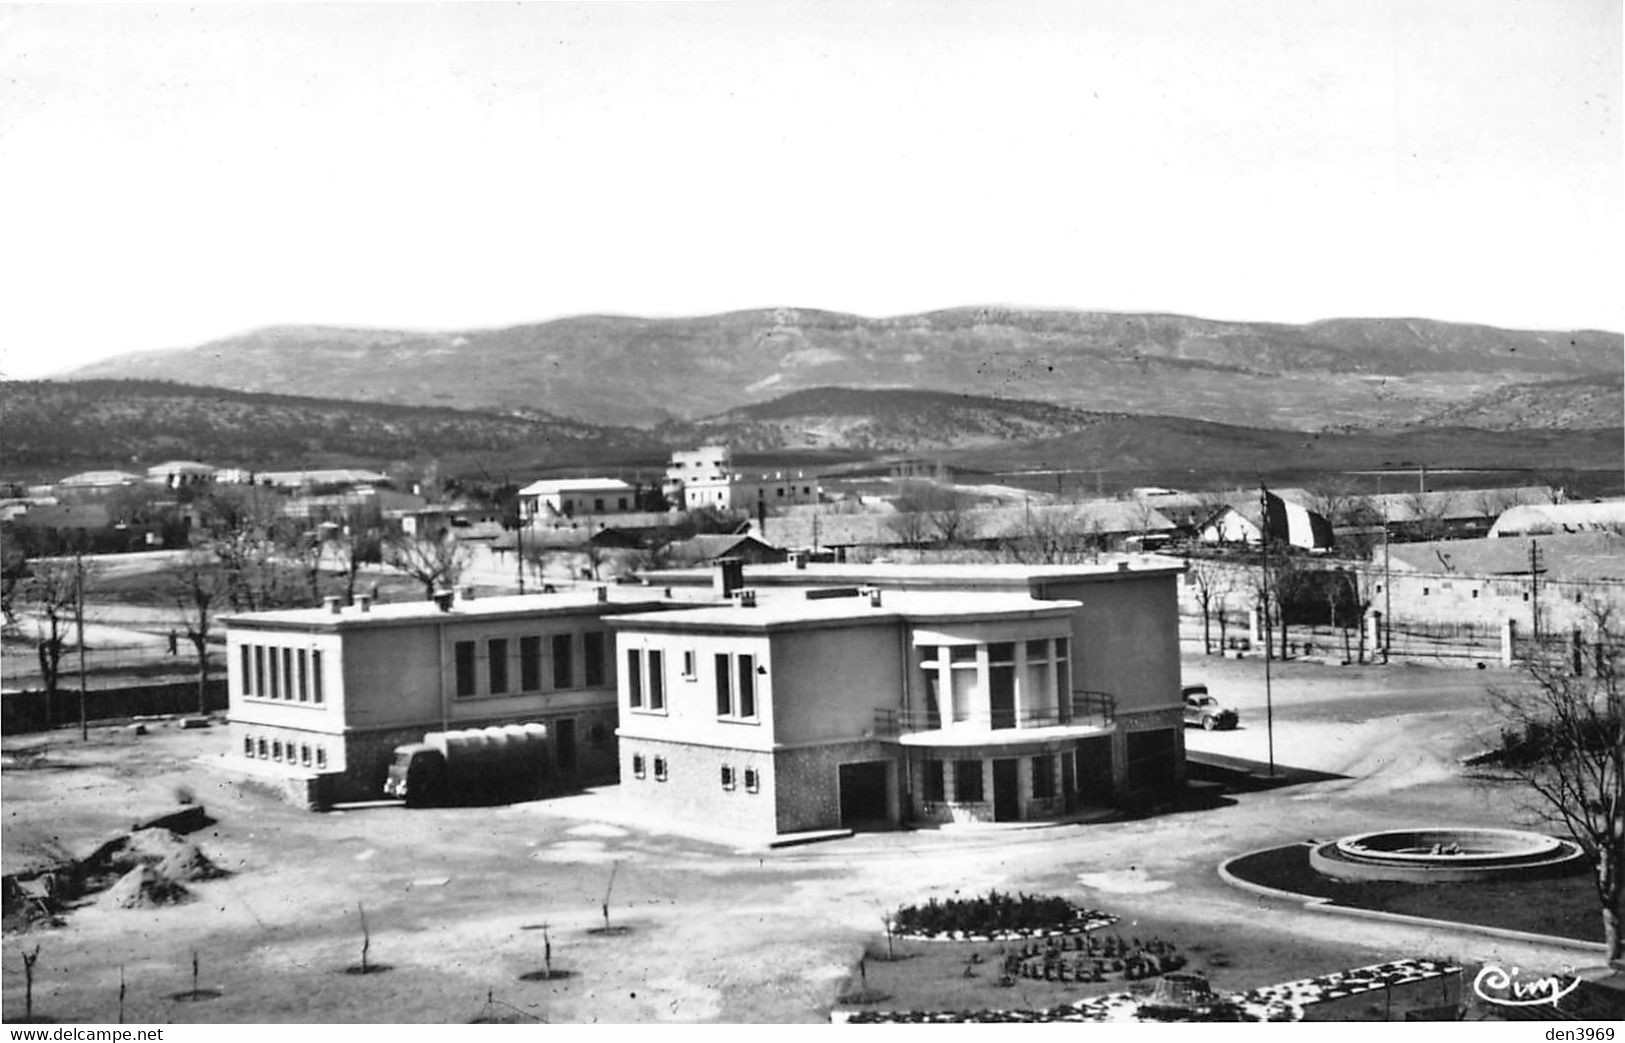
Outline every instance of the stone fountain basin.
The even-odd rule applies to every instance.
[[[1417,882],[1462,882],[1497,879],[1522,879],[1565,875],[1581,868],[1585,855],[1577,843],[1538,833],[1515,830],[1462,827],[1429,827],[1362,833],[1312,847],[1310,865],[1324,876],[1349,881],[1382,880]]]

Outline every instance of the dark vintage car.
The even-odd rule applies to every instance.
[[[1239,714],[1233,709],[1222,705],[1209,693],[1206,684],[1185,685],[1182,690],[1184,705],[1184,724],[1189,725],[1199,725],[1206,730],[1233,729],[1239,724]]]

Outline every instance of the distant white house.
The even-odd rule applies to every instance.
[[[160,484],[172,489],[208,484],[214,481],[217,469],[205,463],[183,460],[170,460],[148,467],[146,474],[148,483]]]
[[[625,481],[611,478],[540,479],[524,487],[518,493],[521,512],[527,526],[554,518],[637,511],[636,489]]]
[[[143,477],[128,472],[113,470],[99,470],[82,472],[65,477],[57,483],[57,488],[65,490],[103,490],[136,485],[143,481]]]
[[[363,469],[344,468],[283,471],[269,471],[249,472],[249,480],[254,484],[288,490],[298,490],[314,487],[348,485],[354,486],[373,485],[387,482],[387,476],[377,472]]]
[[[1254,545],[1261,543],[1263,537],[1264,515],[1262,503],[1257,499],[1248,499],[1221,508],[1198,528],[1198,538],[1207,543]],[[1329,549],[1332,545],[1331,525],[1323,516],[1292,500],[1277,496],[1284,517],[1277,519],[1277,527],[1284,525],[1288,545],[1312,551]],[[1278,528],[1272,528],[1272,541],[1280,536]]]
[[[1572,534],[1590,532],[1625,532],[1625,500],[1615,499],[1602,501],[1555,504],[1526,504],[1513,507],[1500,514],[1488,533],[1491,538]]]

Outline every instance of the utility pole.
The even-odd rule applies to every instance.
[[[1261,537],[1263,577],[1261,591],[1263,606],[1263,624],[1265,652],[1266,719],[1268,759],[1268,777],[1275,777],[1275,763],[1273,751],[1273,707],[1272,700],[1269,601],[1269,512],[1267,491],[1261,484],[1261,523],[1260,527]]]
[[[81,741],[88,741],[88,729],[86,707],[86,681],[84,619],[84,563],[82,555],[75,555],[74,563],[75,571],[75,608],[77,631],[79,687],[78,709]]]
[[[1541,621],[1539,599],[1538,577],[1540,570],[1538,541],[1531,540],[1529,552],[1529,563],[1531,590],[1532,624],[1533,635],[1538,649],[1541,637]]]

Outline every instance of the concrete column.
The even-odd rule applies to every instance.
[[[1516,626],[1516,621],[1508,617],[1503,623],[1501,630],[1501,665],[1509,668],[1514,662],[1514,646]]]
[[[1249,638],[1252,648],[1257,649],[1266,640],[1263,636],[1263,621],[1262,617],[1263,609],[1259,606],[1254,606],[1250,611],[1248,616],[1249,630]]]
[[[1030,700],[1026,691],[1027,678],[1026,659],[1026,641],[1017,639],[1013,643],[1013,701],[1015,718],[1019,728],[1023,719],[1023,710],[1030,702],[1035,704],[1042,701],[1037,692],[1032,694],[1036,697]]]
[[[952,729],[955,712],[952,674],[948,664],[948,647],[938,645],[937,650],[936,673],[940,725],[944,729]]]

